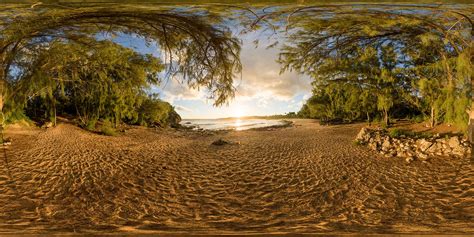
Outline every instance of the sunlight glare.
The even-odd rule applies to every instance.
[[[246,115],[246,112],[244,108],[240,105],[236,105],[233,110],[233,114],[232,116],[236,118],[238,118],[242,117]]]

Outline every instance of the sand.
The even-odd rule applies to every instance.
[[[245,131],[210,134],[181,131],[134,128],[117,137],[109,137],[87,132],[67,123],[47,130],[18,128],[10,128],[6,133],[14,140],[0,160],[0,234],[13,233],[156,233],[210,233],[215,234],[248,233],[474,233],[474,171],[469,158],[436,158],[427,163],[418,161],[408,164],[402,159],[382,157],[366,148],[351,143],[362,125],[321,126],[310,120],[295,120],[296,126],[268,131]],[[216,147],[210,144],[220,138],[235,143]]]

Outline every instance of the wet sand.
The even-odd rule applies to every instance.
[[[203,135],[195,132],[134,128],[117,137],[107,137],[87,132],[68,124],[45,130],[11,128],[6,132],[14,141],[0,157],[0,234],[39,233],[190,233],[230,234],[235,233],[389,233],[474,233],[474,169],[469,159],[442,158],[432,159],[429,163],[415,162],[408,164],[402,159],[382,157],[366,148],[351,143],[362,125],[321,126],[311,120],[296,120],[296,126],[268,131],[243,131]],[[238,143],[220,146],[210,145],[219,138]]]

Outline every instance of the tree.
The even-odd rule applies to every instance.
[[[40,59],[34,55],[42,55],[44,50],[48,51],[52,45],[58,42],[81,44],[87,47],[95,45],[98,39],[97,35],[103,34],[111,36],[120,34],[137,35],[150,43],[157,42],[164,58],[168,77],[178,75],[193,88],[203,87],[208,91],[210,99],[214,99],[215,105],[220,105],[227,102],[234,95],[233,78],[241,69],[239,58],[240,42],[232,36],[229,29],[222,22],[221,17],[209,12],[196,11],[192,9],[188,11],[174,11],[169,9],[157,7],[143,8],[114,4],[106,7],[93,5],[77,5],[35,4],[35,6],[27,6],[11,8],[0,15],[0,110],[3,118],[5,111],[5,103],[11,104],[11,97],[21,92],[22,80],[26,78],[34,79],[38,77],[24,77],[32,67],[24,67],[24,65],[39,65],[31,60]],[[79,72],[70,71],[70,76],[75,76]],[[122,106],[114,104],[115,108]],[[99,95],[90,95],[92,98]]]
[[[425,13],[408,11],[409,7],[397,5],[387,6],[375,4],[373,8],[348,9],[343,6],[337,8],[333,6],[310,6],[287,10],[288,14],[287,32],[289,32],[288,42],[283,49],[279,60],[284,70],[293,70],[310,75],[317,81],[322,80],[330,84],[343,82],[358,85],[363,91],[372,91],[377,97],[377,108],[382,111],[385,123],[389,121],[390,109],[394,106],[394,102],[411,102],[419,106],[425,104],[422,94],[427,94],[427,87],[419,88],[423,76],[419,72],[433,63],[422,59],[438,60],[441,66],[435,78],[442,78],[444,102],[443,107],[445,121],[466,124],[467,117],[463,112],[468,106],[467,102],[472,89],[468,79],[472,77],[472,34],[468,29],[473,27],[467,9],[464,13],[457,10],[446,8],[427,8]],[[418,58],[421,49],[424,56]],[[461,68],[462,76],[457,72]]]

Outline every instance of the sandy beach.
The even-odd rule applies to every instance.
[[[88,132],[67,123],[46,130],[11,127],[6,134],[13,139],[12,145],[5,148],[0,161],[0,234],[18,233],[62,233],[67,232],[90,233],[116,232],[131,233],[207,233],[218,234],[241,233],[414,233],[474,233],[474,170],[469,158],[435,158],[426,163],[418,161],[408,164],[402,159],[384,157],[352,142],[363,124],[332,126],[321,126],[313,120],[295,120],[295,126],[267,131],[241,131],[210,133],[164,129],[133,128],[116,137],[108,137]],[[220,138],[233,143],[216,147],[210,143]]]

